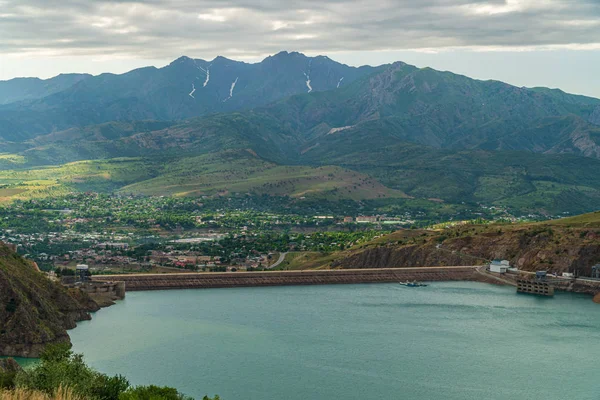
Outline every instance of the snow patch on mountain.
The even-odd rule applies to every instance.
[[[238,81],[239,77],[236,77],[235,81],[233,82],[232,82],[229,93],[229,97],[227,97],[224,101],[224,102],[228,100],[233,97],[233,95],[234,89]]]
[[[328,133],[328,135],[335,134],[335,133],[343,131],[355,127],[355,125],[350,125],[352,126],[346,126],[342,127],[332,128]]]
[[[206,74],[206,79],[204,83],[203,82],[203,87],[206,87],[209,82],[210,78],[210,67],[211,66],[207,67]]]
[[[308,89],[308,93],[311,93],[313,89],[311,85],[311,81],[310,76],[311,71],[312,59],[310,59],[308,64],[308,68],[307,72],[304,72],[304,76],[306,77],[306,85]]]

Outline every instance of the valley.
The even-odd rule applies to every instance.
[[[599,100],[545,88],[519,88],[501,82],[476,80],[460,75],[396,62],[376,67],[350,67],[322,56],[312,58],[296,52],[281,52],[253,65],[220,57],[210,61],[182,57],[162,68],[142,68],[123,74],[61,76],[47,80],[13,80],[0,83],[0,199],[2,238],[45,269],[68,274],[77,263],[91,264],[95,273],[157,272],[267,268],[283,255],[276,268],[287,269],[378,266],[463,265],[497,257],[508,258],[524,267],[568,270],[587,261],[575,233],[558,254],[551,255],[547,238],[520,232],[531,224],[600,210]],[[523,255],[532,239],[536,243],[532,255]],[[459,226],[474,228],[472,237]],[[556,228],[564,239],[572,236]],[[498,225],[499,237],[490,235]],[[388,242],[372,242],[377,236]]]

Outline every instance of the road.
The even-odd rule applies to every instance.
[[[279,259],[273,264],[272,265],[268,267],[268,269],[272,269],[277,267],[278,266],[283,262],[285,258],[288,253],[289,252],[282,252],[284,253],[280,253]]]
[[[354,269],[318,270],[300,270],[278,271],[244,272],[240,271],[236,272],[211,272],[179,273],[150,273],[115,275],[93,275],[92,280],[100,281],[127,280],[138,277],[145,277],[168,278],[173,276],[177,276],[190,278],[206,276],[241,275],[246,274],[259,275],[263,274],[268,275],[286,274],[299,275],[314,273],[319,273],[323,274],[332,273],[360,273],[393,271],[398,272],[423,271],[448,271],[470,269],[475,269],[481,266],[431,266],[429,267],[404,267],[388,268]]]

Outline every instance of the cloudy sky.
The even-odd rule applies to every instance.
[[[253,62],[281,50],[300,51],[310,55],[323,54],[351,65],[378,64],[397,60],[456,72],[484,79],[501,79],[520,86],[549,86],[600,97],[600,0],[225,0],[0,0],[0,80],[20,76],[37,76],[45,78],[64,72],[124,72],[133,68],[148,65],[162,66],[182,55],[199,58],[211,59],[218,55]]]

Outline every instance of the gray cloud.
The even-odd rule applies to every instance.
[[[140,1],[117,0],[0,0],[0,54],[43,55],[102,55],[150,58],[172,58],[182,54],[207,57],[222,55],[233,57],[255,57],[285,49],[319,53],[350,51],[405,49],[425,49],[433,51],[459,47],[488,50],[499,48],[600,48],[600,2],[591,0],[315,0],[294,1],[278,0],[152,0]]]

